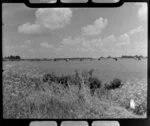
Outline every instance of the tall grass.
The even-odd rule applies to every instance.
[[[54,73],[44,74],[38,73],[35,69],[27,67],[22,68],[21,66],[16,66],[18,67],[13,67],[3,73],[3,117],[6,118],[65,118],[69,119],[78,118],[139,118],[143,118],[146,111],[146,87],[142,87],[145,89],[136,88],[134,91],[134,86],[126,83],[121,86],[116,86],[121,83],[119,79],[109,83],[109,86],[115,85],[116,88],[107,88],[106,84],[93,75],[93,70],[88,71],[84,71],[80,74],[77,70],[73,75],[66,75],[58,76]],[[130,111],[127,104],[131,98],[137,99],[137,106],[134,111]],[[142,96],[140,95],[144,95],[144,97],[140,98],[141,100],[138,98]],[[139,87],[142,85],[139,82]],[[144,107],[137,107],[143,105]],[[144,111],[140,108],[144,109]],[[139,91],[139,93],[136,92]],[[129,96],[132,95],[132,97]]]

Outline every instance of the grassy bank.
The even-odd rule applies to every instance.
[[[74,119],[72,118],[142,118],[146,117],[147,101],[147,86],[146,82],[142,81],[136,83],[132,82],[124,82],[117,78],[109,82],[105,83],[100,80],[97,77],[93,76],[93,70],[88,71],[84,71],[80,74],[77,70],[71,75],[66,75],[58,76],[54,73],[44,74],[38,73],[35,68],[31,69],[31,68],[17,66],[7,69],[3,74],[3,117],[6,118],[59,118],[63,119],[68,118]],[[134,110],[130,108],[130,99],[134,99],[136,104],[136,108]]]

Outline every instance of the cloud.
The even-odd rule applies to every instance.
[[[42,42],[41,44],[40,42],[40,46],[46,48],[52,48],[54,47],[50,44],[46,42]]]
[[[130,44],[130,38],[128,34],[126,33],[125,33],[121,35],[117,38],[117,44],[115,45],[120,46],[126,46]]]
[[[45,28],[52,29],[52,30],[55,29],[62,28],[66,25],[69,24],[70,20],[72,16],[72,12],[70,8],[41,8],[37,10],[35,14],[37,18],[36,21],[37,24],[39,24]]]
[[[32,24],[28,22],[29,23],[22,24],[24,25],[19,26],[18,30],[20,33],[29,34],[36,34],[41,32],[45,30],[45,29],[49,30],[53,30],[65,27],[68,23],[69,25],[72,16],[72,12],[70,8],[40,8],[35,12],[35,16],[36,18],[35,23]]]
[[[78,36],[73,38],[73,37],[64,38],[61,42],[61,48],[59,48],[59,51],[65,50],[72,51],[72,50],[74,51],[87,52],[91,52],[106,50],[113,50],[117,48],[118,47],[128,46],[130,43],[130,36],[126,33],[125,33],[121,35],[116,37],[116,36],[113,35],[113,34],[106,37],[102,39],[101,37],[92,38],[88,38],[84,36]]]
[[[82,42],[83,40],[83,38],[81,37],[74,37],[76,38],[70,37],[66,37],[68,38],[64,38],[61,43],[61,44],[66,45],[70,45],[71,46],[72,45],[73,46]]]
[[[129,31],[129,35],[132,35],[137,33],[142,32],[144,31],[144,27],[142,25],[140,26],[136,27],[138,28],[132,29]]]
[[[8,44],[7,45],[3,45],[3,55],[7,56],[10,55],[16,55],[17,54],[16,49],[16,47]]]
[[[88,25],[82,28],[82,31],[83,35],[87,36],[88,35],[92,35],[90,36],[96,35],[100,35],[102,31],[102,29],[103,29],[107,26],[108,22],[108,20],[101,17],[95,21],[92,25]]]
[[[18,27],[18,31],[21,33],[28,34],[36,34],[41,32],[41,26],[38,24],[34,24],[26,23]]]
[[[136,3],[136,5],[140,6],[139,10],[138,11],[138,17],[142,20],[144,21],[147,20],[147,16],[149,16],[147,14],[148,10],[147,3]]]
[[[75,37],[74,38],[72,37],[64,38],[61,42],[61,49],[59,46],[59,51],[64,50],[76,51],[85,52],[89,52],[87,51],[91,52],[95,50],[101,49],[102,45],[102,41],[101,38],[87,39],[86,37],[82,36],[79,36]]]
[[[112,34],[113,35],[110,35],[104,38],[103,41],[104,44],[108,43],[111,44],[109,43],[114,43],[116,41],[116,37]]]
[[[28,48],[32,43],[32,41],[31,40],[27,40],[24,42],[25,43],[19,46],[21,48]]]
[[[63,57],[70,56],[75,56],[73,57],[80,56],[92,56],[96,57],[100,55],[105,56],[111,55],[118,56],[124,54],[142,54],[146,55],[147,49],[147,42],[146,44],[144,43],[143,45],[143,41],[139,40],[139,43],[135,43],[136,40],[132,39],[132,38],[129,33],[129,32],[121,34],[119,36],[115,36],[114,34],[107,36],[103,38],[96,36],[98,37],[91,37],[81,36],[83,35],[73,37],[71,36],[63,39],[58,46],[55,46],[55,49],[52,51],[55,52],[57,55],[62,56],[63,54]],[[132,30],[131,34],[135,34],[134,30],[132,28],[131,32]],[[140,29],[140,25],[139,28],[138,27],[134,29],[136,29]],[[131,44],[131,40],[133,41]]]
[[[36,49],[31,48],[33,49],[28,49],[28,52],[33,53],[37,52],[34,50]]]
[[[148,50],[148,42],[146,38],[145,40],[141,41],[142,40],[137,40],[135,43],[134,51],[140,53],[138,54],[142,53],[140,54],[147,56]]]
[[[10,45],[6,45],[3,47],[7,50],[10,50],[15,49],[15,46]]]
[[[29,45],[33,43],[32,42],[31,40],[28,40],[24,42]]]
[[[20,45],[20,48],[27,48],[29,46],[25,45]]]

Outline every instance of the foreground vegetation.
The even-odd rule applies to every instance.
[[[147,109],[147,86],[146,82],[142,81],[136,83],[134,82],[124,82],[117,78],[109,82],[103,82],[93,75],[93,70],[88,71],[84,71],[80,74],[77,70],[71,75],[66,75],[58,76],[54,73],[44,74],[37,72],[36,68],[31,68],[27,66],[22,67],[20,66],[14,66],[4,71],[3,76],[3,117],[6,118],[59,118],[63,119],[68,118],[115,118],[145,118]],[[130,108],[130,99],[134,99],[136,106],[135,110]]]

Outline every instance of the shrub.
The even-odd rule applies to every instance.
[[[108,90],[119,88],[123,86],[122,82],[123,81],[117,78],[115,79],[114,80],[109,83],[111,84],[105,84],[105,89],[109,89]]]
[[[66,87],[68,87],[68,83],[71,82],[72,78],[71,75],[67,75],[63,76],[65,75],[58,76],[52,73],[53,74],[45,74],[43,77],[43,82],[52,82],[61,84]]]
[[[147,107],[145,103],[144,102],[142,103],[141,104],[137,106],[133,112],[137,114],[138,115],[142,115],[146,113],[147,109]]]
[[[51,74],[45,74],[43,77],[43,82],[49,82],[47,81],[56,82],[57,78],[53,73]]]
[[[96,77],[89,77],[88,82],[89,80],[89,85],[91,92],[92,96],[97,88],[101,88],[101,81]]]
[[[62,75],[61,77],[57,77],[58,84],[59,83],[63,85],[63,86],[68,87],[68,82],[70,81],[71,77],[69,75],[67,76]]]

